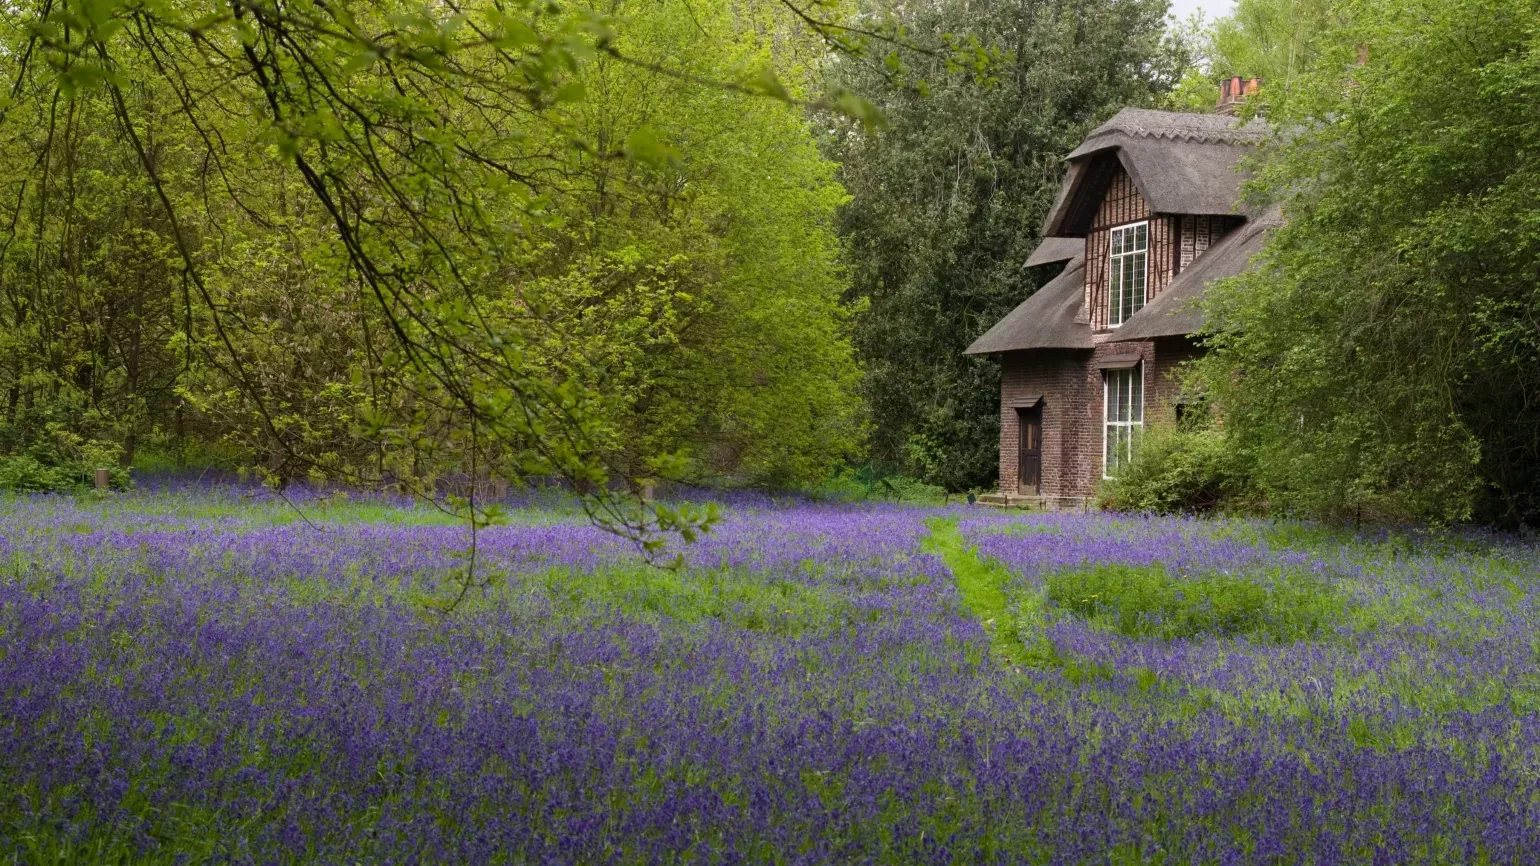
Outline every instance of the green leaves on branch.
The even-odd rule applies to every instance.
[[[1540,4],[1485,0],[1328,3],[1330,25],[1314,34],[1311,64],[1267,94],[1270,119],[1289,132],[1264,154],[1254,196],[1279,202],[1291,221],[1273,237],[1259,271],[1210,293],[1216,351],[1205,364],[1205,378],[1219,402],[1229,441],[1254,467],[1263,493],[1277,508],[1330,517],[1540,522],[1540,413],[1532,396],[1540,390],[1540,224],[1540,124],[1532,108],[1540,86]]]

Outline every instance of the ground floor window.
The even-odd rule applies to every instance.
[[[1116,475],[1120,467],[1133,458],[1143,423],[1142,363],[1126,369],[1104,370],[1104,477],[1110,478]]]

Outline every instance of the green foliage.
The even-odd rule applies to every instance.
[[[703,88],[689,81],[639,79],[631,63],[601,56],[581,72],[586,99],[563,109],[562,137],[634,139],[640,131],[673,149],[666,167],[578,153],[552,166],[582,181],[552,196],[551,208],[562,213],[561,228],[549,232],[525,286],[504,296],[497,310],[515,319],[530,302],[545,312],[534,356],[606,397],[594,431],[610,465],[628,478],[646,474],[642,465],[648,455],[688,451],[693,479],[791,487],[816,483],[859,449],[863,428],[848,323],[834,218],[846,195],[834,178],[835,166],[819,154],[803,111],[782,101]],[[810,72],[792,39],[777,63],[771,41],[788,36],[770,20],[724,3],[637,4],[619,6],[627,22],[616,46],[635,62],[670,65],[699,79],[724,78],[741,69],[778,67],[780,84],[792,96],[805,92]],[[535,152],[560,150],[559,139],[533,145]]]
[[[47,1],[15,4],[0,23],[0,65],[12,98],[0,112],[11,147],[0,160],[0,225],[0,421],[11,434],[0,453],[17,454],[58,422],[80,439],[119,443],[130,465],[234,454],[276,485],[307,477],[435,493],[443,476],[566,477],[587,494],[592,518],[640,539],[662,528],[689,535],[711,518],[690,506],[648,505],[612,492],[657,477],[811,484],[860,448],[863,428],[833,214],[846,196],[816,146],[804,105],[844,110],[866,125],[877,120],[853,94],[813,90],[814,68],[844,12],[779,2],[549,4],[399,0],[365,3]],[[478,526],[495,517],[470,501],[446,502]]]
[[[1097,491],[1097,504],[1104,509],[1129,512],[1182,513],[1208,513],[1224,510],[1246,510],[1253,504],[1249,500],[1249,471],[1226,441],[1224,430],[1216,425],[1177,424],[1158,422],[1145,425],[1133,460],[1120,467],[1118,475],[1101,483]]]
[[[92,443],[82,443],[61,435],[51,440],[40,440],[19,452],[0,457],[0,491],[24,493],[62,492],[87,489],[93,485],[96,468],[108,468],[111,487],[120,489],[128,487],[130,479],[127,469],[118,465],[115,447]]]
[[[1059,608],[1123,636],[1175,640],[1200,636],[1242,636],[1279,641],[1313,637],[1329,624],[1339,606],[1327,586],[1295,576],[1283,576],[1269,584],[1222,574],[1174,578],[1160,563],[1146,565],[1103,564],[1048,574],[1045,579],[1047,599]]]
[[[1343,27],[1349,4],[1339,0],[1237,0],[1231,13],[1216,20],[1213,25],[1210,50],[1211,72],[1215,79],[1236,76],[1247,78],[1256,77],[1285,91],[1295,76],[1308,72],[1325,58],[1322,49],[1331,32]]]
[[[942,488],[911,477],[899,475],[880,475],[871,463],[856,467],[845,466],[829,476],[822,484],[807,491],[816,497],[836,501],[886,501],[935,505],[945,504],[948,500],[958,501]]]
[[[896,7],[906,33],[929,45],[973,44],[990,62],[986,76],[936,60],[914,62],[911,71],[924,79],[925,88],[897,86],[882,72],[861,64],[839,64],[837,74],[844,87],[869,95],[888,118],[888,130],[864,135],[852,120],[831,123],[825,150],[841,165],[840,180],[853,196],[839,220],[854,296],[860,303],[854,340],[865,369],[862,390],[871,408],[873,459],[886,470],[908,474],[953,491],[992,487],[998,463],[998,365],[993,359],[962,356],[968,344],[1043,283],[1047,274],[1022,269],[1063,174],[1060,159],[1093,126],[1126,105],[1150,104],[1174,84],[1179,73],[1162,40],[1165,3],[1157,0],[947,2]]]
[[[1268,93],[1287,91],[1296,76],[1307,73],[1327,56],[1322,51],[1332,32],[1344,26],[1350,5],[1338,0],[1238,0],[1229,14],[1207,23],[1199,14],[1177,30],[1176,38],[1193,59],[1181,81],[1166,102],[1169,107],[1181,110],[1209,111],[1216,105],[1218,81],[1231,77],[1260,78]]]
[[[1266,98],[1273,121],[1292,132],[1267,151],[1254,196],[1280,202],[1291,221],[1271,241],[1262,268],[1209,294],[1214,351],[1200,367],[1220,406],[1229,437],[1269,502],[1285,512],[1333,518],[1540,521],[1540,332],[1533,326],[1540,307],[1540,128],[1533,106],[1540,92],[1540,7],[1535,2],[1400,0],[1340,4],[1341,27],[1320,33],[1318,62]]]

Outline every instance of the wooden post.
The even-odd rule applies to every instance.
[[[110,486],[110,473],[108,468],[96,468],[94,472],[94,485],[97,490],[106,491]]]
[[[653,482],[644,482],[641,486],[641,497],[644,502],[652,502],[654,498],[654,487]]]
[[[508,492],[508,480],[500,476],[497,476],[492,479],[492,490],[494,501],[501,501],[506,499]]]

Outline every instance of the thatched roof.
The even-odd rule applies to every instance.
[[[980,337],[964,353],[971,355],[991,354],[1030,349],[1092,349],[1091,326],[1084,320],[1077,321],[1083,301],[1084,285],[1084,258],[1077,255],[1058,276],[1039,289]]]
[[[1268,230],[1282,223],[1281,211],[1275,207],[1259,218],[1242,225],[1225,236],[1221,241],[1199,255],[1189,267],[1176,276],[1164,290],[1116,330],[1108,342],[1142,341],[1160,337],[1188,335],[1200,332],[1205,324],[1204,316],[1197,302],[1208,285],[1217,280],[1239,275],[1249,269],[1252,259],[1264,246]]]
[[[1109,146],[1116,146],[1128,140],[1153,140],[1157,143],[1255,145],[1267,137],[1270,129],[1264,121],[1254,120],[1243,124],[1233,117],[1208,113],[1171,112],[1129,107],[1122,110],[1091,132],[1083,142],[1065,158],[1072,160]]]
[[[1086,234],[1113,172],[1109,169],[1120,164],[1154,212],[1186,214],[1236,214],[1239,188],[1245,176],[1235,167],[1269,132],[1269,127],[1258,119],[1242,125],[1227,116],[1157,111],[1127,108],[1093,131],[1067,158],[1072,163],[1043,229],[1044,236],[1073,236]]]
[[[1085,247],[1084,238],[1045,237],[1027,259],[1026,266],[1032,267],[1059,262],[1068,261],[1083,254]]]

